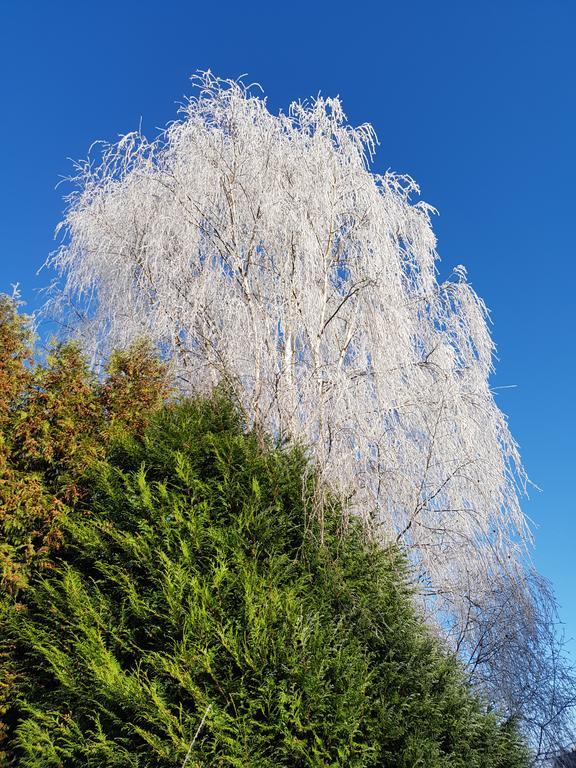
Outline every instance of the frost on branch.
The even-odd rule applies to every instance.
[[[379,176],[368,169],[376,141],[371,126],[349,127],[338,98],[291,104],[288,114],[271,115],[265,101],[238,82],[220,80],[207,73],[197,78],[198,94],[184,105],[182,117],[152,143],[136,132],[103,146],[98,164],[89,161],[77,165],[76,187],[63,222],[66,240],[50,261],[64,280],[61,303],[83,308],[84,318],[77,330],[95,357],[144,336],[153,339],[172,360],[184,389],[205,390],[226,379],[254,424],[277,436],[301,439],[310,446],[325,480],[351,499],[351,511],[364,517],[368,531],[404,542],[412,552],[425,609],[469,662],[475,679],[511,711],[524,706],[516,689],[520,667],[541,652],[538,639],[543,586],[529,575],[530,532],[517,498],[526,483],[517,448],[489,387],[493,351],[485,305],[467,282],[465,269],[458,267],[449,282],[438,283],[430,206],[411,200],[419,191],[413,179],[389,172]],[[510,670],[503,662],[515,648]]]

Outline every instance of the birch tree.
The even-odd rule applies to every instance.
[[[75,183],[62,224],[63,244],[48,261],[60,276],[60,290],[48,303],[48,311],[63,310],[94,360],[143,336],[155,341],[170,361],[184,391],[202,392],[225,380],[252,423],[278,438],[305,442],[319,467],[320,479],[348,499],[347,514],[361,515],[368,535],[401,542],[410,551],[421,603],[430,620],[468,662],[473,681],[510,714],[527,713],[533,723],[547,720],[545,741],[565,723],[571,680],[541,702],[543,674],[549,683],[560,663],[556,641],[547,629],[554,601],[530,564],[531,532],[519,502],[527,481],[517,446],[490,387],[494,351],[485,304],[469,284],[464,267],[457,265],[448,281],[438,281],[436,242],[431,225],[432,207],[418,200],[419,186],[409,177],[370,169],[377,142],[371,125],[349,126],[337,97],[293,103],[287,113],[272,114],[257,91],[238,82],[220,80],[208,72],[197,77],[195,95],[184,103],[181,116],[153,141],[132,132],[76,164]]]

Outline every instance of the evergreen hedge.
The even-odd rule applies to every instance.
[[[109,442],[105,459],[94,459],[76,504],[61,520],[63,539],[52,567],[32,575],[22,604],[15,598],[3,617],[5,643],[11,644],[18,679],[17,698],[9,717],[7,765],[22,768],[187,768],[236,766],[240,768],[315,767],[522,768],[528,757],[513,723],[498,721],[467,688],[458,660],[444,652],[413,608],[406,561],[399,550],[368,544],[355,520],[343,531],[337,500],[327,500],[322,527],[309,513],[313,478],[302,451],[263,445],[262,436],[245,432],[239,414],[222,393],[163,408],[141,434],[125,431]]]
[[[150,414],[162,406],[171,392],[171,383],[167,368],[149,343],[142,341],[111,354],[100,379],[93,374],[78,346],[72,343],[51,345],[48,355],[41,361],[35,353],[31,318],[20,313],[17,297],[0,294],[0,617],[26,603],[27,585],[34,574],[52,567],[63,540],[62,522],[81,494],[80,479],[94,459],[106,455],[107,446],[118,428],[127,428],[136,433],[142,431]],[[6,742],[18,688],[13,645],[3,639],[0,625],[0,766],[6,765],[9,758]]]

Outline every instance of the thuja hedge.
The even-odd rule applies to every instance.
[[[7,765],[25,768],[78,767],[162,768],[236,766],[244,768],[364,766],[519,768],[526,765],[526,753],[513,724],[491,715],[466,686],[460,666],[432,637],[413,607],[406,561],[399,550],[369,544],[354,520],[343,531],[338,500],[326,500],[321,531],[309,501],[314,478],[301,450],[264,445],[261,435],[246,432],[239,414],[223,394],[164,407],[141,433],[126,430],[108,443],[105,457],[95,458],[85,475],[83,492],[61,521],[63,538],[52,567],[32,574],[23,599],[3,616],[5,642],[12,643],[18,685],[8,730]]]
[[[35,353],[31,319],[19,312],[17,298],[0,294],[0,617],[26,602],[27,585],[34,574],[53,567],[55,555],[63,542],[63,520],[82,495],[81,478],[92,461],[105,456],[110,441],[118,428],[138,432],[143,430],[149,415],[162,405],[171,391],[168,371],[151,346],[143,341],[112,354],[99,378],[92,373],[78,346],[71,344],[53,344],[43,359]],[[6,737],[19,678],[15,675],[13,647],[0,633],[0,766],[7,762]]]
[[[118,426],[138,432],[143,429],[150,414],[164,403],[171,390],[167,368],[158,358],[151,345],[143,341],[111,354],[100,379],[92,373],[78,346],[72,343],[51,345],[42,363],[37,361],[30,318],[18,312],[18,301],[0,293],[0,591],[15,595],[25,588],[31,571],[51,566],[51,554],[58,549],[61,537],[59,522],[66,507],[73,505],[81,493],[79,480],[92,460],[105,455],[107,445]]]

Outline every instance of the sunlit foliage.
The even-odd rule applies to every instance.
[[[430,205],[413,201],[419,190],[413,179],[390,172],[380,175],[369,169],[376,142],[371,126],[350,127],[337,98],[292,104],[287,114],[272,115],[264,99],[238,82],[218,80],[209,73],[197,78],[198,93],[184,105],[182,117],[153,142],[131,133],[79,166],[63,224],[64,243],[50,261],[61,275],[63,288],[47,310],[71,306],[85,318],[75,326],[81,343],[96,357],[147,335],[170,359],[184,392],[208,391],[220,381],[232,389],[254,427],[277,438],[301,440],[315,457],[320,490],[327,484],[350,500],[342,513],[360,515],[369,536],[405,544],[416,569],[421,603],[430,619],[462,656],[475,683],[512,714],[522,715],[539,745],[551,743],[568,723],[574,688],[554,633],[554,599],[530,563],[531,533],[518,501],[527,482],[516,445],[490,388],[494,349],[487,325],[487,310],[459,266],[448,281],[439,283]],[[314,505],[321,520],[322,493]]]
[[[65,539],[53,569],[35,576],[27,591],[25,608],[11,612],[4,631],[15,647],[20,686],[9,743],[11,750],[7,765],[22,768],[113,768],[237,767],[242,768],[365,768],[369,766],[445,768],[524,768],[528,759],[514,723],[492,712],[468,690],[460,664],[433,638],[412,605],[406,562],[397,548],[368,544],[356,519],[344,531],[338,502],[326,499],[322,529],[312,511],[313,479],[301,449],[279,450],[263,444],[261,434],[249,434],[228,398],[219,395],[175,405],[155,416],[141,438],[117,433],[106,458],[91,465],[85,497],[65,519]]]
[[[31,575],[52,568],[63,541],[63,528],[68,508],[82,496],[82,476],[92,461],[105,455],[106,447],[118,429],[142,430],[153,412],[166,400],[170,390],[167,370],[148,344],[139,341],[111,356],[106,374],[100,381],[91,372],[77,345],[72,343],[53,346],[43,363],[34,362],[32,320],[18,312],[18,298],[0,295],[0,617],[7,611],[16,610],[25,598]],[[0,764],[3,757],[2,744],[10,698],[18,682],[13,666],[13,648],[0,636]]]

